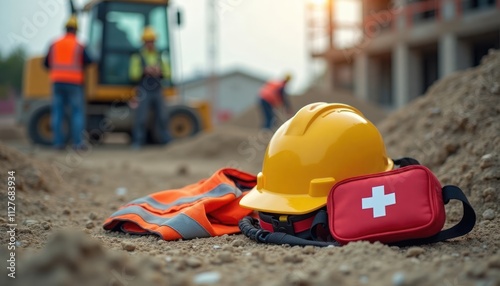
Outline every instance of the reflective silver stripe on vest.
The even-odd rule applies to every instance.
[[[133,214],[140,216],[142,219],[148,223],[153,224],[160,226],[166,226],[170,227],[176,231],[181,235],[183,239],[189,239],[207,237],[211,236],[209,232],[202,226],[196,221],[185,214],[179,214],[171,218],[169,218],[158,216],[146,210],[139,206],[130,206],[117,211],[110,216],[110,217],[114,219],[118,216]]]
[[[50,60],[50,65],[51,69],[54,69],[62,71],[80,71],[82,70],[82,66],[83,48],[80,44],[77,43],[75,49],[73,53],[73,58],[71,63],[67,64],[58,64],[54,63],[53,56],[54,55],[51,55]]]
[[[241,190],[229,184],[224,183],[219,185],[215,188],[207,193],[194,196],[181,198],[171,203],[165,204],[160,202],[149,196],[143,197],[135,200],[129,203],[129,205],[146,203],[155,208],[159,210],[167,210],[175,206],[192,203],[203,198],[209,197],[212,198],[221,197],[228,194],[234,194],[236,198],[240,197],[242,194]]]

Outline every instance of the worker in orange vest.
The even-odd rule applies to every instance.
[[[291,115],[292,113],[292,109],[288,99],[288,96],[285,89],[287,84],[291,79],[291,74],[286,74],[282,80],[272,81],[267,82],[260,90],[259,94],[260,98],[260,102],[264,118],[263,128],[270,129],[274,123],[275,118],[274,109],[284,106],[288,114]]]
[[[85,117],[84,108],[85,104],[83,92],[84,72],[84,66],[92,62],[85,48],[77,39],[76,34],[78,27],[77,18],[73,14],[65,25],[66,30],[66,34],[62,37],[54,42],[50,47],[44,63],[45,67],[49,70],[49,76],[52,83],[53,98],[52,103],[52,128],[54,136],[53,144],[55,149],[61,150],[65,148],[66,142],[63,132],[63,122],[66,106],[70,105],[71,127],[70,126],[73,148],[76,150],[84,149],[83,136]]]

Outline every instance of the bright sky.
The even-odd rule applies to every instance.
[[[219,56],[218,67],[220,71],[236,68],[242,68],[265,78],[278,77],[287,72],[294,74],[291,90],[296,93],[306,86],[311,78],[311,67],[306,49],[305,0],[218,0],[217,15],[219,22]],[[26,47],[30,55],[39,55],[45,53],[50,42],[62,34],[64,24],[69,14],[69,0],[17,0],[15,1],[2,1],[0,12],[0,51],[4,53],[21,44]],[[208,69],[207,42],[207,1],[193,0],[173,0],[171,7],[182,8],[185,24],[172,32],[171,37],[177,51],[174,55],[178,62],[181,77],[188,78]],[[80,20],[80,35],[85,41],[86,27],[86,17]],[[77,6],[82,7],[88,0],[75,0]]]

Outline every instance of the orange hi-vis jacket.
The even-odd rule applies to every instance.
[[[50,78],[52,82],[76,84],[81,85],[84,79],[83,60],[83,55],[84,47],[78,41],[75,34],[68,33],[53,44],[51,50],[49,58],[50,66]]]
[[[239,206],[240,199],[251,189],[256,185],[256,176],[234,169],[226,168],[218,171],[209,178],[179,189],[161,191],[135,200],[127,204],[110,216],[104,223],[104,230],[117,230],[132,234],[157,234],[165,240],[190,239],[231,234],[240,232],[238,222],[244,217],[252,213],[252,210],[246,209]]]
[[[283,102],[282,95],[280,94],[280,90],[284,87],[285,83],[282,81],[271,81],[267,83],[266,83],[261,89],[259,93],[260,97],[274,107],[280,106]]]

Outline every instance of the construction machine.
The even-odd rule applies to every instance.
[[[173,51],[170,39],[171,26],[180,25],[180,13],[170,13],[169,0],[93,0],[86,4],[80,12],[89,14],[89,26],[86,46],[89,54],[95,62],[86,68],[84,89],[86,101],[86,129],[90,142],[101,142],[104,135],[110,132],[123,132],[131,134],[134,114],[132,104],[136,91],[128,76],[129,60],[132,54],[138,52],[142,46],[141,35],[145,26],[152,26],[157,34],[156,46],[165,60],[172,66]],[[35,57],[26,61],[23,82],[23,99],[20,106],[21,122],[25,123],[30,138],[34,144],[48,145],[52,144],[51,115],[51,86],[47,70],[43,66],[44,57]],[[185,102],[178,96],[176,87],[170,78],[165,80],[163,94],[166,99],[167,129],[173,139],[189,137],[203,130],[211,129],[210,103],[206,102]],[[153,127],[153,120],[149,120],[148,143],[154,143],[158,140]],[[64,128],[69,141],[69,123]],[[73,3],[71,2],[72,13],[76,13]],[[178,19],[170,19],[169,15],[176,15]]]

